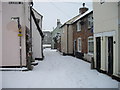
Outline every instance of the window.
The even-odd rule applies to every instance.
[[[91,37],[88,37],[88,53],[93,54],[94,52],[94,43],[93,36],[89,36]]]
[[[81,31],[81,25],[79,20],[77,23],[77,31]]]
[[[78,38],[78,52],[81,52],[82,50],[82,43],[81,38]]]
[[[88,28],[91,28],[93,25],[93,17],[92,16],[88,16]]]

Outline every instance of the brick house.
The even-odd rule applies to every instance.
[[[83,7],[80,12],[82,13],[81,15],[78,19],[73,22],[73,43],[74,51],[73,49],[74,55],[74,56],[78,57],[76,58],[84,59],[88,61],[91,61],[91,59],[93,56],[94,47],[92,46],[94,45],[93,40],[93,11],[89,11],[88,8]],[[84,11],[86,12],[82,12],[82,10]]]
[[[85,3],[83,3],[83,7],[79,9],[79,14],[71,19],[69,20],[61,26],[62,30],[61,37],[61,50],[64,55],[73,55],[79,58],[83,59],[83,58],[90,61],[91,59],[91,57],[93,57],[93,31],[92,33],[93,28],[92,30],[93,24],[93,11],[87,10],[89,9],[85,7]]]

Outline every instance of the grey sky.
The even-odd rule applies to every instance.
[[[66,22],[66,21],[79,14],[79,8],[82,7],[82,3],[84,2],[34,2],[34,7],[42,16],[43,14],[43,29],[47,30],[51,30],[52,31],[54,26],[54,28],[56,27],[56,23],[57,19],[61,19],[60,20],[62,24]],[[92,7],[92,2],[86,2],[86,7],[88,7],[91,11]]]

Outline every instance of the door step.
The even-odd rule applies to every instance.
[[[24,71],[29,70],[25,67],[21,68],[0,68],[0,71]]]

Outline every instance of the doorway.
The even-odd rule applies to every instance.
[[[108,74],[112,75],[113,73],[113,37],[111,36],[112,37],[108,37]]]
[[[100,71],[101,65],[101,37],[96,37],[96,68],[99,72]]]
[[[76,54],[77,46],[77,42],[78,41],[74,40],[74,56]]]

